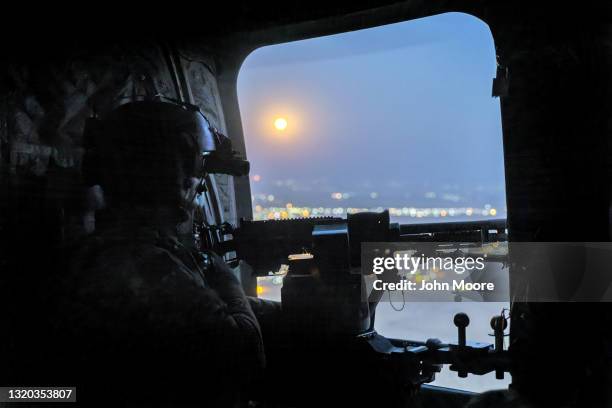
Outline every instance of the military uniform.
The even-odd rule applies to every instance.
[[[206,406],[232,406],[240,402],[240,393],[265,365],[260,326],[237,279],[218,256],[211,254],[212,265],[207,265],[200,253],[182,245],[178,238],[137,218],[128,220],[124,217],[108,225],[100,232],[89,238],[72,253],[60,285],[61,299],[55,310],[57,324],[54,330],[59,360],[64,362],[66,380],[72,380],[81,387],[87,400],[94,401],[100,399],[169,402],[175,403],[201,401]]]

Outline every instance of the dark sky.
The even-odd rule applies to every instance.
[[[262,182],[252,184],[254,192],[275,180],[294,179],[299,184],[316,180],[332,189],[383,189],[398,186],[441,191],[450,187],[459,191],[479,188],[494,191],[504,202],[502,140],[499,100],[491,97],[491,85],[496,68],[493,38],[487,25],[474,17],[457,12],[360,31],[266,47],[256,50],[246,59],[239,76],[238,93],[252,175],[260,174]],[[279,132],[272,124],[278,116],[288,120],[287,130]]]

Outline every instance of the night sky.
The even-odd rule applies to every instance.
[[[373,191],[453,191],[461,195],[481,190],[500,203],[505,203],[501,124],[499,99],[491,97],[491,87],[496,68],[494,44],[488,25],[472,16],[459,13],[449,13],[432,17],[343,34],[260,48],[247,57],[239,75],[238,90],[248,155],[252,165],[251,175],[260,175],[260,182],[252,182],[253,192],[267,192],[280,180],[291,179],[295,190],[350,191],[362,192]],[[279,117],[286,118],[289,126],[282,132],[274,128],[274,120]]]

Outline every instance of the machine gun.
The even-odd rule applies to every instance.
[[[494,221],[400,226],[389,221],[389,213],[361,213],[348,215],[347,219],[330,217],[287,220],[253,221],[242,220],[238,228],[233,229],[228,225],[217,229],[218,235],[232,235],[233,239],[223,242],[219,241],[212,248],[226,254],[235,253],[235,259],[245,260],[253,269],[256,275],[263,276],[279,269],[282,264],[288,265],[288,271],[283,280],[282,304],[287,323],[294,326],[289,332],[299,333],[299,343],[311,345],[315,343],[335,344],[324,339],[360,349],[363,354],[391,365],[403,372],[403,377],[414,386],[433,381],[443,364],[447,364],[463,378],[470,374],[482,375],[494,371],[500,380],[511,367],[508,352],[503,349],[504,330],[508,327],[505,315],[494,316],[491,323],[495,338],[494,344],[467,341],[466,330],[470,320],[466,314],[455,315],[454,323],[458,329],[458,342],[445,344],[435,339],[417,341],[385,338],[374,330],[374,310],[379,299],[364,298],[361,268],[361,242],[473,242],[476,247],[484,242],[505,240],[505,221]]]
[[[496,220],[465,222],[452,222],[440,224],[425,224],[403,225],[390,222],[388,210],[380,213],[364,213],[348,214],[346,219],[335,217],[318,217],[297,219],[256,221],[241,220],[237,229],[227,225],[222,228],[224,234],[232,235],[233,239],[224,242],[218,240],[209,247],[222,253],[235,252],[238,259],[242,259],[250,265],[258,276],[266,276],[271,272],[278,271],[281,265],[287,264],[289,255],[303,253],[313,253],[315,246],[322,250],[333,240],[344,242],[349,247],[351,267],[358,267],[360,263],[361,242],[471,242],[478,243],[507,240],[505,220]],[[329,238],[326,245],[323,237]]]

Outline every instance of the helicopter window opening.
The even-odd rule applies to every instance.
[[[501,118],[499,100],[491,96],[492,81],[496,73],[495,45],[489,27],[479,19],[463,13],[445,14],[363,30],[259,48],[243,63],[238,80],[238,93],[248,156],[252,167],[250,177],[254,220],[328,216],[343,217],[352,212],[390,210],[391,220],[403,224],[477,220],[506,218]],[[489,320],[509,305],[505,303],[464,302],[460,303],[408,303],[403,306],[381,301],[376,312],[376,330],[389,337],[419,340],[435,337],[445,341],[456,341],[456,329],[452,322],[454,313],[467,312],[472,322],[467,330],[469,340],[491,342]],[[433,384],[476,391],[507,387],[511,379],[495,380],[494,374],[459,378],[446,367]],[[266,278],[258,287],[259,296],[279,299],[281,278]]]

